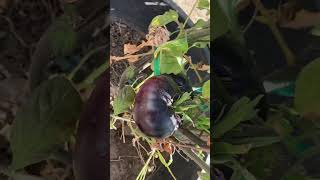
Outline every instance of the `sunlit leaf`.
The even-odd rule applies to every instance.
[[[166,25],[171,22],[175,22],[178,21],[178,17],[179,17],[177,12],[173,10],[170,10],[166,12],[162,15],[159,15],[153,18],[150,24],[150,26],[159,27],[157,26],[162,26]]]
[[[121,89],[119,93],[115,99],[113,105],[114,115],[116,115],[120,114],[124,112],[130,108],[134,101],[135,96],[135,92],[133,88],[130,86],[125,86],[125,87]]]
[[[202,96],[207,99],[210,99],[210,80],[206,81],[203,85],[202,90]]]

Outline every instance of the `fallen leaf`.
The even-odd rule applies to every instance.
[[[139,51],[141,49],[138,49],[138,47],[136,45],[128,43],[129,44],[124,44],[124,51],[123,49],[124,53],[125,54],[132,54]]]
[[[143,42],[139,45],[138,46],[133,44],[127,43],[129,44],[124,44],[124,53],[125,55],[129,54],[133,54],[139,51],[143,48],[147,46],[151,46],[151,43],[150,42],[142,41]]]

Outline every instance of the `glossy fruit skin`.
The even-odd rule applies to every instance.
[[[171,77],[162,75],[161,76],[153,77],[145,81],[145,83],[141,86],[139,91],[136,96],[133,111],[133,117],[137,125],[141,131],[145,134],[150,137],[165,138],[172,135],[178,128],[181,122],[180,118],[175,114],[171,106],[173,102],[181,93],[177,85]]]

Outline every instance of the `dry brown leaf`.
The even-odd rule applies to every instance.
[[[133,44],[127,43],[129,44],[124,44],[124,53],[125,55],[129,54],[133,54],[140,51],[143,48],[147,46],[151,46],[149,42],[144,41],[143,40],[141,44],[137,46]]]
[[[150,27],[149,32],[146,36],[146,38],[149,44],[153,46],[158,46],[164,43],[165,43],[170,40],[170,32],[166,29],[162,27]]]
[[[141,49],[138,49],[138,47],[136,45],[128,43],[129,44],[124,44],[124,51],[123,49],[124,54],[132,54],[137,52]]]

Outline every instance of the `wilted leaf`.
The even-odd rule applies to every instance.
[[[255,107],[259,102],[263,96],[261,95],[257,97],[254,100],[250,101],[250,99],[246,97],[243,97],[233,104],[229,111],[221,122],[214,126],[213,127],[213,138],[217,138],[221,136],[228,131],[235,127],[240,123],[251,119],[256,116],[257,111]]]
[[[34,92],[27,104],[24,104],[17,114],[16,118],[13,124],[11,138],[11,145],[13,156],[13,160],[11,166],[13,170],[19,169],[31,164],[38,162],[45,159],[54,151],[57,146],[62,144],[67,140],[74,130],[76,122],[78,119],[82,104],[79,94],[68,80],[62,77],[56,77],[40,85]]]
[[[173,10],[170,10],[166,12],[162,15],[159,15],[153,18],[150,24],[150,26],[156,26],[154,27],[163,26],[171,22],[175,22],[178,21],[178,17],[179,17],[177,12]]]
[[[165,43],[170,40],[170,32],[166,29],[162,27],[150,27],[149,30],[148,34],[146,36],[147,42],[149,45],[156,46],[156,47]]]
[[[135,92],[133,88],[130,86],[125,86],[125,87],[121,89],[113,104],[114,115],[117,115],[124,112],[129,109],[132,104],[133,104],[135,96]]]
[[[319,81],[320,73],[320,57],[312,62],[305,66],[299,75],[297,81],[296,80],[295,98],[294,103],[296,108],[299,112],[304,114],[313,113],[318,113],[319,116],[320,108],[320,85]]]
[[[202,96],[206,99],[210,99],[210,80],[206,81],[203,85],[202,90]]]

